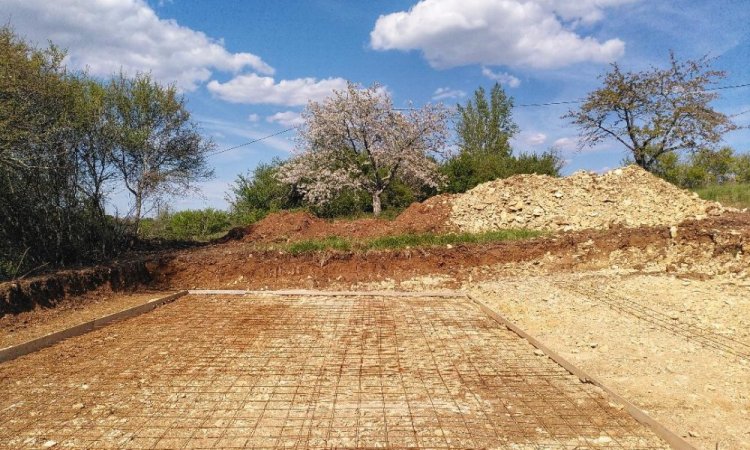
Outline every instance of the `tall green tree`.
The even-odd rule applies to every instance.
[[[131,78],[121,75],[112,80],[110,87],[113,98],[111,117],[117,138],[113,154],[113,162],[126,188],[132,196],[134,204],[133,219],[137,229],[147,203],[162,196],[175,194],[193,188],[195,182],[212,178],[213,172],[208,167],[206,157],[215,147],[213,142],[202,137],[191,118],[183,97],[178,94],[174,86],[162,86],[145,73]]]
[[[487,154],[509,157],[511,153],[510,139],[518,132],[518,127],[512,117],[513,99],[507,95],[500,84],[496,83],[491,90],[488,99],[484,87],[479,87],[474,94],[474,100],[469,100],[465,106],[457,105],[459,117],[456,129],[458,137],[458,144],[462,152]]]
[[[525,153],[514,156],[510,141],[520,130],[512,118],[513,99],[506,95],[500,84],[495,83],[488,96],[484,88],[480,87],[475,91],[473,100],[469,100],[465,105],[457,105],[459,116],[456,128],[459,149],[458,154],[444,162],[441,169],[447,180],[446,191],[454,193],[464,192],[482,183],[520,173],[537,173],[557,176],[562,165],[557,153],[550,151],[540,155]]]
[[[603,78],[603,85],[589,94],[579,108],[568,112],[564,117],[579,128],[581,147],[594,147],[607,140],[613,139],[624,146],[637,165],[654,172],[661,157],[670,153],[718,148],[724,134],[736,128],[729,117],[713,109],[710,103],[718,97],[718,93],[709,89],[726,76],[724,72],[711,69],[709,59],[680,61],[671,52],[668,67],[664,68],[653,67],[639,72],[624,72],[616,62]]]

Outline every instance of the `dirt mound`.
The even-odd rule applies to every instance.
[[[451,196],[442,195],[431,198],[424,202],[412,204],[394,220],[368,218],[353,220],[325,220],[306,212],[298,211],[294,212],[286,211],[271,214],[262,220],[248,227],[234,229],[218,243],[236,240],[265,243],[288,242],[309,239],[316,239],[334,236],[358,239],[409,233],[422,233],[448,231],[446,225],[451,209]]]
[[[630,227],[668,225],[676,224],[689,219],[703,219],[710,215],[719,215],[725,210],[720,204],[699,199],[697,195],[678,188],[636,166],[629,166],[599,175],[582,171],[565,178],[555,178],[543,175],[519,175],[482,184],[453,199],[449,222],[461,231],[476,232],[506,228],[523,228],[556,231],[560,230],[605,229],[615,225]]]
[[[392,228],[403,233],[413,233],[442,232],[451,231],[448,222],[450,216],[454,195],[446,194],[432,197],[420,203],[414,203],[405,210],[393,221]]]

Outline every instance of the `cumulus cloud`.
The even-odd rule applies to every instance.
[[[482,75],[501,84],[513,88],[519,87],[521,83],[518,78],[510,74],[503,72],[494,72],[486,67],[482,67]]]
[[[462,98],[466,96],[466,92],[462,90],[454,89],[447,87],[441,87],[436,90],[433,94],[432,99],[437,101],[441,100],[450,99],[457,99]]]
[[[563,137],[554,141],[552,147],[558,150],[565,152],[573,152],[579,150],[579,140],[576,138],[567,137]]]
[[[409,10],[380,16],[370,35],[370,45],[377,50],[419,50],[434,68],[446,68],[474,64],[537,68],[555,68],[586,61],[611,62],[624,54],[625,42],[615,38],[602,42],[592,37],[579,35],[575,30],[578,23],[593,23],[603,18],[605,8],[628,3],[636,0],[421,0]]]
[[[299,106],[307,104],[308,100],[319,101],[329,97],[333,90],[344,90],[348,83],[342,78],[329,78],[325,79],[305,78],[275,81],[273,77],[265,77],[254,74],[243,74],[223,83],[213,80],[207,85],[209,91],[222,100],[234,103],[257,104],[271,104],[289,106]]]
[[[222,41],[211,38],[201,32],[179,25],[176,21],[160,19],[152,8],[143,0],[55,0],[54,5],[48,0],[3,0],[4,21],[10,20],[16,31],[27,39],[42,45],[49,40],[68,50],[67,63],[72,67],[81,69],[87,68],[92,75],[108,76],[122,70],[128,73],[150,71],[156,79],[166,83],[175,83],[180,89],[190,91],[211,78],[214,71],[237,73],[247,68],[264,74],[274,74],[274,69],[255,54],[243,52],[235,53],[227,51]]]
[[[298,112],[290,111],[283,112],[279,112],[270,116],[266,118],[267,122],[272,123],[277,123],[282,125],[286,127],[295,127],[303,124],[304,120]]]
[[[546,134],[542,133],[534,133],[528,134],[523,136],[523,140],[526,144],[534,146],[538,146],[543,144],[546,142],[547,138]]]

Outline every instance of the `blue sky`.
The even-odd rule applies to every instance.
[[[0,18],[29,40],[43,44],[49,39],[69,50],[68,66],[88,69],[92,74],[104,77],[117,71],[151,71],[160,81],[177,83],[202,129],[222,150],[294,126],[307,99],[320,100],[349,80],[368,85],[376,81],[386,86],[398,106],[440,101],[450,105],[465,101],[478,86],[490,87],[498,79],[518,105],[579,99],[600,84],[597,78],[613,60],[632,71],[666,63],[670,48],[681,58],[696,58],[708,54],[716,58],[714,66],[728,73],[722,85],[750,83],[750,0],[386,0],[372,1],[336,0],[235,1],[213,0],[0,0]],[[583,151],[576,151],[576,130],[559,117],[567,111],[566,106],[517,107],[514,115],[522,131],[513,143],[516,151],[541,152],[555,145],[566,158],[565,173],[583,169],[599,171],[617,166],[626,154],[614,142]],[[228,184],[263,160],[291,155],[293,131],[210,158],[217,178],[202,185],[202,196],[187,194],[172,201],[174,208],[224,207]],[[750,109],[750,87],[724,91],[715,108],[732,115]],[[726,142],[740,151],[750,151],[750,132],[743,130],[727,135]],[[129,202],[123,192],[114,192],[111,201],[122,212]],[[750,113],[735,117],[739,125],[750,125]]]

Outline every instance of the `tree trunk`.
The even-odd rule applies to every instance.
[[[377,217],[381,214],[382,207],[381,206],[381,200],[380,196],[382,192],[381,191],[377,191],[372,193],[372,199],[373,215]]]
[[[135,196],[135,206],[134,217],[135,231],[137,235],[140,231],[139,229],[141,216],[142,204],[142,193],[138,192]]]

